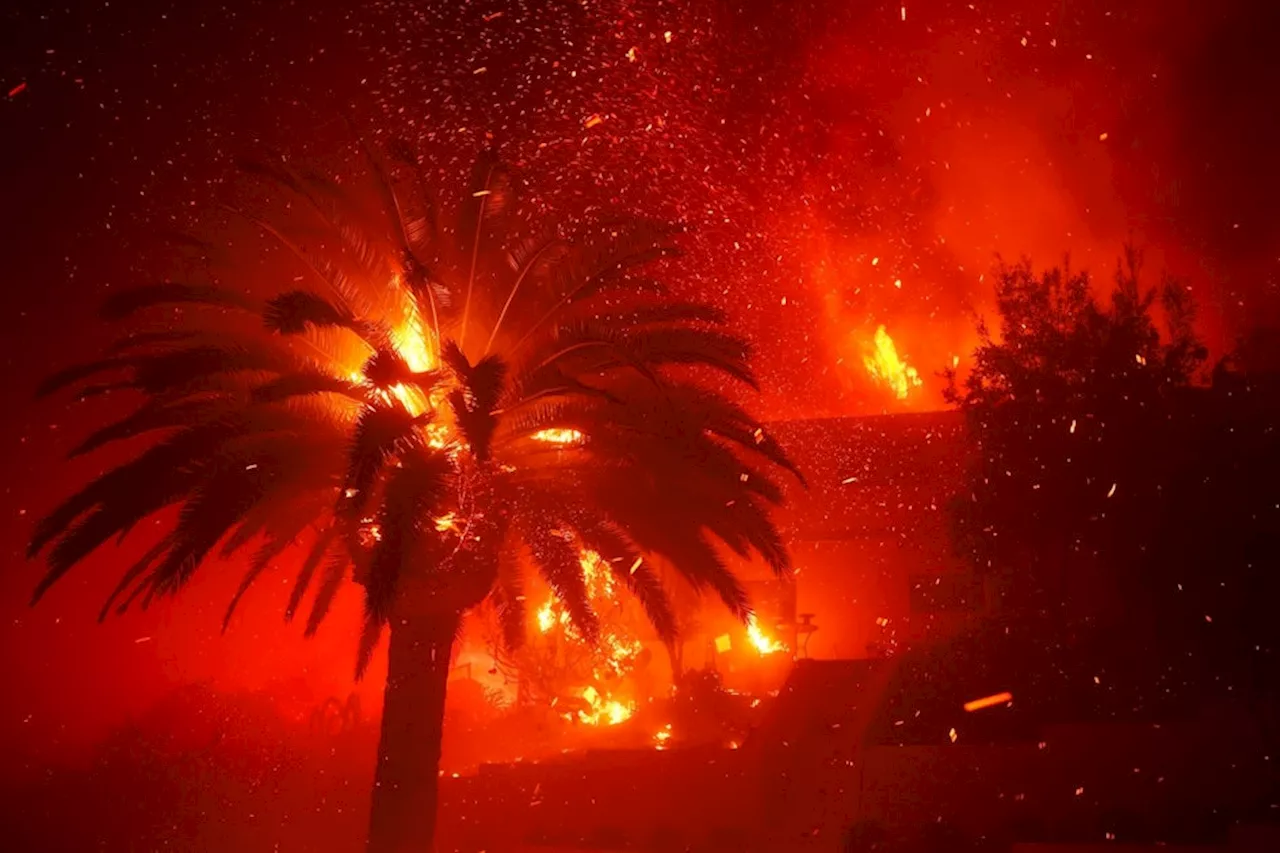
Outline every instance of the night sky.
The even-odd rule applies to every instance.
[[[347,116],[371,138],[409,140],[435,163],[447,185],[480,146],[493,145],[523,173],[533,197],[566,219],[617,209],[686,221],[694,250],[679,271],[683,287],[721,302],[757,343],[765,393],[757,405],[770,416],[867,413],[902,407],[868,381],[859,356],[877,326],[884,324],[927,384],[906,407],[939,406],[935,372],[971,347],[974,318],[989,306],[989,273],[997,253],[1055,264],[1065,252],[1106,279],[1126,238],[1146,247],[1151,284],[1163,269],[1190,282],[1202,305],[1202,333],[1216,355],[1252,325],[1280,323],[1279,90],[1280,5],[1242,0],[1079,0],[728,2],[299,2],[11,4],[0,16],[0,180],[7,302],[3,320],[4,417],[0,424],[0,652],[21,699],[4,703],[0,744],[68,726],[69,708],[96,700],[102,711],[76,723],[106,722],[171,681],[199,677],[266,680],[272,666],[298,664],[349,673],[350,640],[341,629],[244,668],[245,654],[284,629],[249,627],[224,641],[214,638],[224,596],[100,628],[92,624],[110,555],[90,563],[35,612],[24,605],[39,570],[21,556],[31,520],[101,460],[64,468],[57,459],[100,413],[59,401],[31,404],[31,390],[46,371],[92,356],[111,336],[93,314],[106,290],[167,276],[169,236],[188,232],[213,240],[249,279],[266,261],[263,246],[227,230],[215,204],[237,194],[236,158],[277,150],[359,179]],[[251,611],[267,621],[270,602]]]

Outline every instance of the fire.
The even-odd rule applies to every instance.
[[[916,369],[906,364],[905,360],[899,356],[895,343],[888,333],[884,325],[879,325],[874,336],[874,349],[871,355],[864,355],[863,362],[866,370],[877,383],[887,386],[898,400],[905,400],[912,388],[921,386],[922,382]]]
[[[531,436],[535,440],[557,444],[573,444],[580,443],[584,438],[583,433],[578,430],[569,428],[551,428],[539,430]]]
[[[629,719],[635,712],[635,704],[627,704],[612,698],[601,695],[594,687],[588,686],[581,692],[582,698],[590,705],[591,711],[578,710],[577,719],[581,722],[588,725],[617,725]]]
[[[762,656],[781,651],[789,651],[785,644],[767,637],[759,627],[756,617],[753,613],[747,619],[747,634],[751,643]]]
[[[618,593],[615,579],[598,553],[584,549],[580,555],[580,564],[589,597],[593,602],[616,602]],[[629,662],[643,651],[643,644],[637,639],[622,636],[610,627],[602,626],[598,642],[607,659],[607,664],[613,675],[620,674]],[[582,639],[574,627],[569,614],[556,597],[552,594],[536,612],[536,621],[540,633],[546,634],[558,625],[565,635],[573,641],[582,642]]]

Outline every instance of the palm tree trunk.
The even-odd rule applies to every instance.
[[[459,622],[458,614],[430,613],[391,621],[389,663],[384,699],[367,850],[371,853],[429,853],[431,849],[436,827],[439,767],[446,691],[452,648]]]

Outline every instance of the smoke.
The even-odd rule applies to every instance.
[[[1125,241],[1145,247],[1152,284],[1164,270],[1189,282],[1201,298],[1203,332],[1219,354],[1248,318],[1275,312],[1275,222],[1266,209],[1278,181],[1262,164],[1280,123],[1259,98],[1280,73],[1265,62],[1265,24],[1244,3],[1138,0],[1119,9],[1101,0],[994,0],[982,4],[941,0],[667,3],[608,0],[590,4],[532,3],[519,7],[394,5],[388,8],[406,37],[391,44],[380,105],[389,125],[411,119],[421,143],[457,166],[479,145],[496,145],[528,172],[532,191],[551,209],[585,214],[611,208],[682,220],[692,226],[696,251],[684,271],[699,296],[718,299],[758,345],[768,407],[777,417],[939,406],[937,372],[972,350],[975,319],[989,307],[989,274],[998,256],[1055,265],[1067,254],[1105,285]],[[926,382],[905,403],[868,377],[861,360],[881,324]]]

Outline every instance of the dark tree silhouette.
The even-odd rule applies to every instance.
[[[1157,296],[1168,328],[1164,341],[1152,315],[1158,291],[1139,286],[1139,254],[1131,248],[1118,266],[1109,306],[1095,299],[1088,275],[1065,266],[1036,274],[1028,262],[998,267],[995,286],[999,334],[982,322],[972,371],[961,383],[951,371],[946,397],[962,410],[978,448],[966,491],[951,506],[957,545],[980,570],[992,572],[1003,580],[1003,591],[1019,605],[1053,609],[1069,599],[1072,587],[1087,576],[1097,581],[1098,556],[1106,552],[1111,568],[1121,568],[1119,544],[1139,542],[1159,496],[1163,441],[1181,398],[1206,355],[1192,328],[1195,310],[1187,290],[1166,279]],[[1111,579],[1123,585],[1141,580],[1121,573]]]
[[[286,618],[315,590],[305,631],[314,633],[346,579],[364,588],[365,618],[356,673],[363,671],[385,627],[391,646],[368,842],[376,853],[429,849],[435,829],[438,766],[449,659],[463,613],[489,598],[515,644],[523,634],[522,565],[533,563],[558,596],[585,638],[599,629],[586,594],[579,555],[594,550],[639,601],[661,637],[671,640],[675,620],[653,563],[668,565],[699,589],[712,591],[740,618],[749,615],[748,597],[714,544],[717,540],[739,555],[759,554],[778,573],[789,571],[788,555],[769,514],[782,495],[770,467],[795,471],[781,449],[741,407],[715,389],[727,379],[754,386],[747,343],[722,329],[719,310],[669,297],[657,264],[677,252],[677,231],[663,224],[622,218],[588,223],[571,236],[521,207],[515,175],[490,155],[479,159],[460,204],[444,212],[411,156],[392,166],[368,151],[383,216],[371,216],[334,182],[281,161],[254,166],[309,214],[307,226],[255,219],[257,226],[295,254],[308,287],[290,286],[263,300],[250,291],[165,281],[111,297],[103,316],[129,322],[128,332],[101,361],[64,370],[44,383],[41,395],[75,386],[84,397],[110,389],[139,395],[138,410],[95,431],[74,452],[78,455],[115,442],[146,438],[138,455],[77,491],[37,525],[29,549],[49,556],[35,599],[90,553],[156,515],[168,525],[148,553],[125,572],[102,613],[176,593],[209,557],[253,551],[226,619],[251,584],[299,541],[305,547]]]

